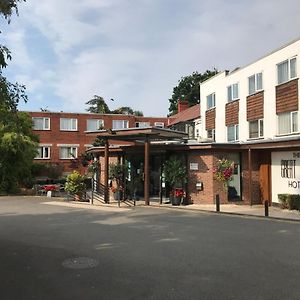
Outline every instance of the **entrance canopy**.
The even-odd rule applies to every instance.
[[[108,178],[109,162],[109,141],[122,141],[133,144],[138,143],[144,143],[144,175],[145,173],[144,182],[144,194],[145,204],[149,206],[149,190],[150,182],[149,169],[150,147],[150,143],[156,141],[182,140],[187,139],[187,133],[162,128],[154,127],[147,127],[143,128],[133,128],[114,130],[112,129],[95,131],[91,132],[86,132],[86,134],[105,140],[104,155],[104,180],[105,192],[104,199],[105,197],[105,202],[109,202]]]

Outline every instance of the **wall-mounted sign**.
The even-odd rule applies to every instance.
[[[199,170],[199,164],[197,163],[190,163],[190,170]]]

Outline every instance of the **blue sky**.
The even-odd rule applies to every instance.
[[[245,65],[300,36],[300,0],[205,0],[86,0],[82,1],[64,0],[29,0],[19,5],[19,17],[14,16],[9,26],[4,20],[0,20],[1,36],[1,43],[6,44],[12,52],[13,58],[5,72],[10,81],[17,81],[26,85],[29,98],[28,103],[19,105],[20,110],[37,111],[44,107],[51,111],[84,112],[87,107],[84,103],[96,95],[103,96],[111,109],[123,106],[130,106],[134,109],[143,111],[145,116],[164,116],[168,113],[169,101],[173,88],[181,77],[191,74],[193,71],[204,72],[215,67],[220,70],[229,69]]]

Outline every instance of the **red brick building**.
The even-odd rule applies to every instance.
[[[79,169],[83,168],[80,162],[80,158],[87,148],[91,147],[94,141],[93,137],[86,135],[86,131],[94,131],[100,129],[117,129],[137,127],[145,127],[154,126],[162,128],[167,125],[167,118],[149,117],[143,117],[130,115],[110,114],[73,113],[59,112],[27,112],[32,117],[34,133],[39,136],[40,142],[36,162],[62,164],[64,167],[64,172],[67,173],[75,169]]]

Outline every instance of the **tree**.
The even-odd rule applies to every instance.
[[[84,104],[91,106],[85,110],[91,113],[99,113],[101,114],[110,113],[110,110],[103,97],[97,95],[93,95],[95,96]]]
[[[0,191],[15,192],[22,183],[27,179],[31,177],[31,168],[34,156],[36,156],[38,139],[32,132],[32,121],[28,114],[17,111],[18,104],[22,100],[27,102],[27,97],[25,93],[25,86],[14,83],[10,83],[2,74],[2,69],[7,67],[7,60],[11,59],[10,50],[6,47],[0,44]],[[23,2],[23,0],[0,0],[0,15],[10,22],[10,18],[14,11],[18,14],[18,10],[17,6],[18,2]]]
[[[181,78],[177,86],[173,88],[172,98],[168,100],[170,104],[169,109],[170,115],[175,115],[178,111],[177,104],[178,106],[178,100],[183,100],[188,101],[189,106],[195,105],[195,104],[199,103],[200,99],[200,92],[199,83],[205,81],[219,72],[215,69],[212,71],[208,70],[202,74],[197,72],[194,72],[190,75]]]

